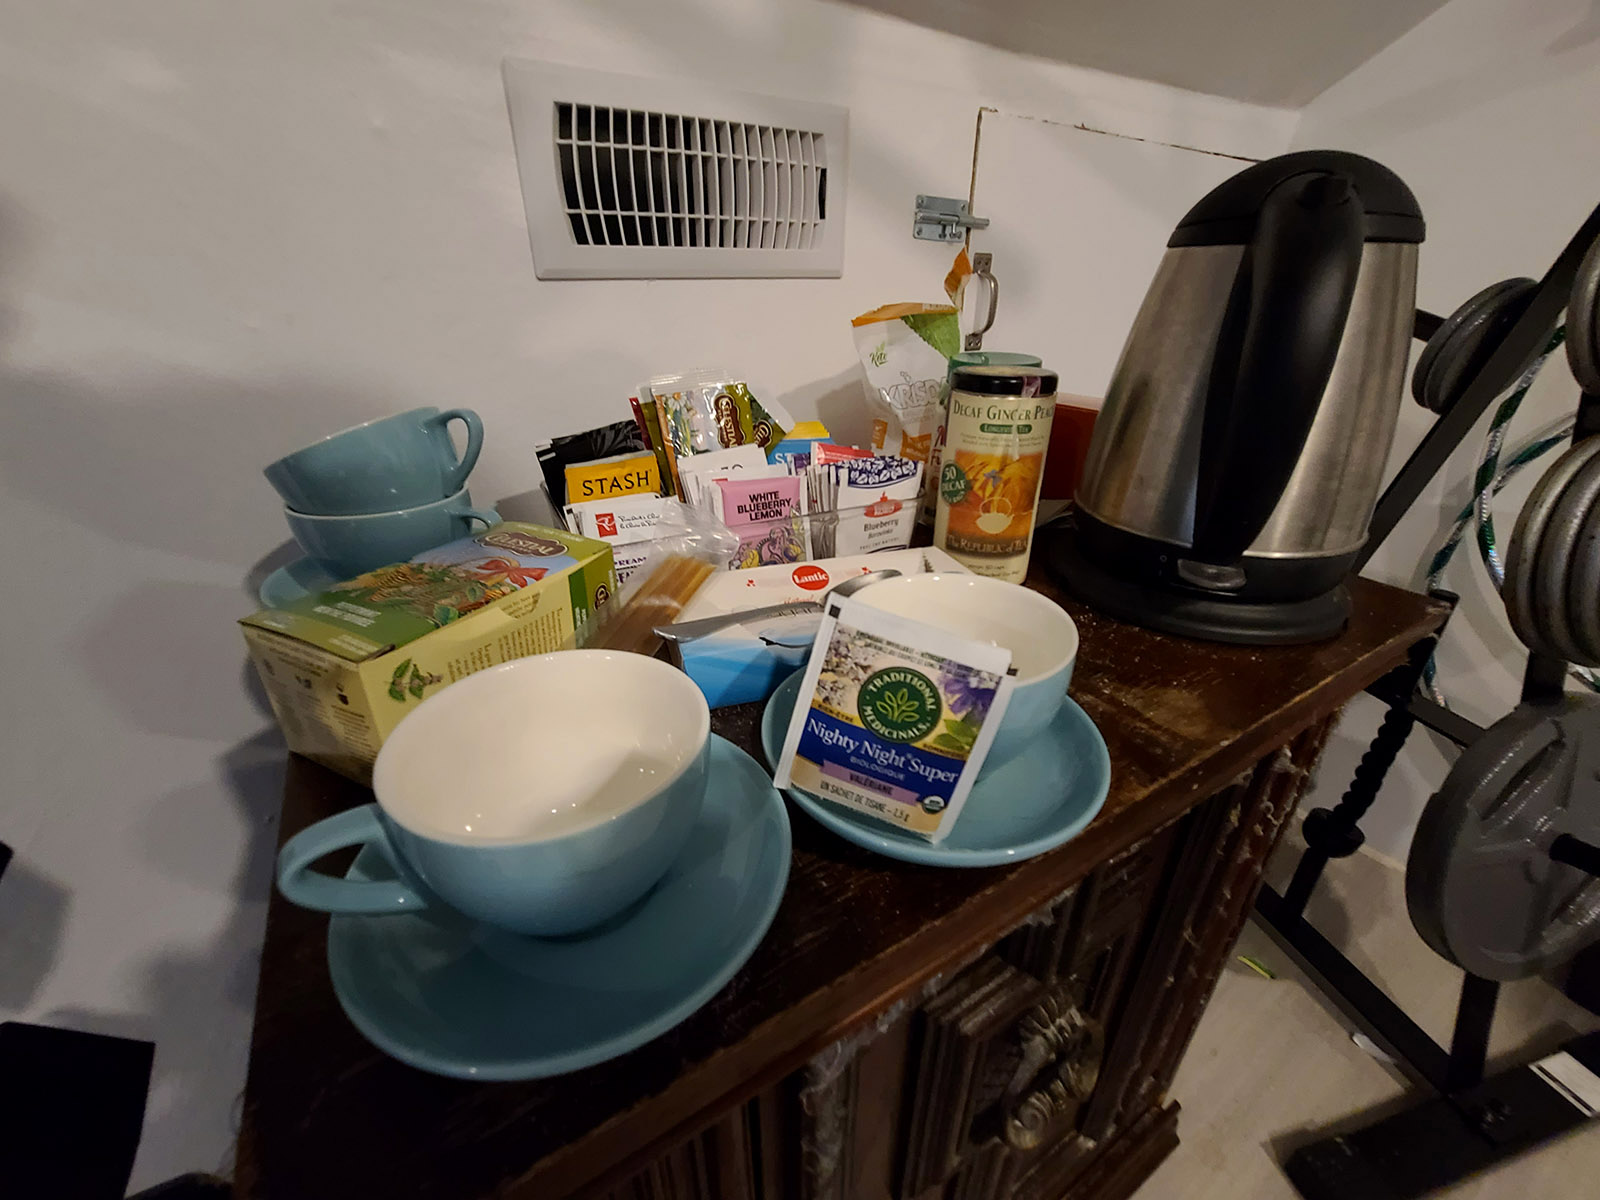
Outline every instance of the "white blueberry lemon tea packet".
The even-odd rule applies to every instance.
[[[777,787],[795,787],[937,843],[953,828],[997,731],[1014,686],[1010,649],[957,635],[847,598],[829,603],[800,686],[799,696],[774,776]]]

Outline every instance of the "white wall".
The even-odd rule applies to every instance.
[[[1418,304],[1445,315],[1481,288],[1505,277],[1540,277],[1600,198],[1600,159],[1593,135],[1600,106],[1600,10],[1589,0],[1454,0],[1305,107],[1294,135],[1295,148],[1336,147],[1370,155],[1395,170],[1417,194],[1429,228],[1420,256]],[[1445,582],[1464,597],[1439,653],[1440,683],[1456,708],[1481,723],[1502,717],[1517,701],[1524,653],[1505,622],[1504,610],[1471,546],[1462,546]],[[1467,501],[1487,415],[1421,503],[1373,559],[1371,574],[1420,587],[1428,560],[1454,516]],[[1455,749],[1422,732],[1414,737],[1365,826],[1374,849],[1403,860],[1421,807],[1455,757]],[[1378,720],[1377,703],[1364,699],[1354,707],[1323,761],[1316,802],[1336,800]],[[1577,390],[1561,354],[1552,358],[1510,429],[1513,440],[1576,406]],[[1499,545],[1507,545],[1519,504],[1551,458],[1519,475],[1497,503]],[[1394,470],[1420,438],[1432,418],[1406,398],[1390,470]]]
[[[1285,148],[1294,116],[1019,57],[864,11],[820,3],[351,0],[342,4],[0,0],[0,550],[11,605],[1,634],[0,834],[18,853],[0,888],[0,1014],[157,1040],[156,1074],[135,1186],[226,1161],[244,1065],[284,755],[232,627],[286,531],[259,466],[313,437],[367,417],[422,404],[471,404],[484,414],[490,441],[473,485],[480,501],[520,493],[535,480],[534,440],[625,415],[627,392],[644,374],[716,360],[738,368],[795,408],[851,424],[858,387],[847,318],[884,300],[937,298],[949,251],[909,238],[911,200],[918,191],[966,195],[979,104],[1253,156]],[[846,267],[842,280],[538,283],[530,263],[498,68],[506,53],[645,73],[714,75],[732,86],[844,103],[853,110]]]

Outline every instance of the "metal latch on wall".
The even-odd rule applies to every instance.
[[[988,228],[990,219],[971,215],[967,201],[954,198],[923,195],[917,195],[914,217],[913,234],[915,239],[951,243],[964,241],[968,230]]]

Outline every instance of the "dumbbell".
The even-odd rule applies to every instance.
[[[1513,631],[1532,650],[1583,666],[1600,666],[1600,437],[1588,437],[1570,447],[1542,477],[1519,514],[1507,556],[1505,586],[1502,594]]]
[[[1580,665],[1600,667],[1600,432],[1584,414],[1600,413],[1600,244],[1598,240],[1585,256],[1575,278],[1567,315],[1566,348],[1571,371],[1584,391],[1577,440],[1545,473],[1521,510],[1506,561],[1506,582],[1503,594],[1512,628],[1530,649]]]
[[[1433,331],[1419,355],[1412,377],[1412,394],[1418,405],[1441,415],[1458,400],[1519,317],[1539,284],[1531,278],[1512,278],[1488,286],[1462,304]]]

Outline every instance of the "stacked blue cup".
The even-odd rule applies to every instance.
[[[346,429],[280,459],[265,468],[264,475],[285,501],[285,515],[292,533],[308,557],[335,579],[347,579],[378,567],[408,560],[420,552],[470,534],[477,523],[486,527],[500,520],[492,510],[475,508],[465,483],[481,452],[484,431],[480,417],[472,410],[423,407]],[[466,429],[466,448],[458,456],[448,428],[458,420]]]

